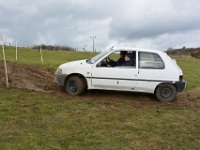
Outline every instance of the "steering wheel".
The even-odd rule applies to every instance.
[[[109,57],[109,56],[105,58],[105,62],[107,66],[107,67],[111,67],[111,66],[110,62],[111,64],[111,59]]]

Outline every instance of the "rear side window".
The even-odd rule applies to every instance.
[[[139,52],[139,68],[150,69],[164,69],[164,64],[161,58],[158,54],[154,53],[144,52]]]

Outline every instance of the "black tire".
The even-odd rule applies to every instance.
[[[176,96],[176,90],[175,86],[174,86],[170,84],[163,84],[161,85],[160,85],[156,88],[155,95],[158,100],[162,102],[170,102],[175,100]]]
[[[72,76],[66,81],[66,85],[65,88],[67,93],[73,96],[78,96],[83,94],[86,88],[86,84],[84,80],[81,78],[77,76]]]

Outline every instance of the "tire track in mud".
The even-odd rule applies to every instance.
[[[67,94],[58,87],[54,76],[54,71],[48,69],[40,66],[30,65],[26,64],[22,64],[12,63],[8,62],[7,65],[8,65],[8,69],[9,83],[11,87],[21,89],[49,94],[53,96],[58,96],[64,99],[68,98],[73,99],[73,97]],[[81,100],[97,100],[95,101],[103,100],[107,103],[114,101],[126,103],[132,103],[135,105],[147,106],[150,105],[156,105],[160,106],[160,105],[173,107],[174,106],[200,107],[200,93],[198,92],[186,92],[178,93],[177,96],[177,100],[173,102],[169,103],[163,103],[156,101],[155,97],[151,94],[137,93],[129,92],[111,91],[89,90],[85,95],[80,97]],[[5,80],[4,67],[3,62],[0,62],[0,83],[1,85],[5,85]]]

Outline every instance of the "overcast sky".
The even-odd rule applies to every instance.
[[[14,44],[16,40],[18,41],[21,46],[29,46],[37,44],[66,45],[81,49],[85,47],[88,51],[92,49],[92,40],[89,36],[96,36],[95,41],[95,48],[98,50],[102,50],[111,45],[117,42],[122,41],[118,46],[129,46],[143,48],[159,49],[164,50],[170,47],[176,48],[185,46],[188,47],[200,47],[200,0],[44,0],[0,0],[0,31],[3,35],[5,42]]]

